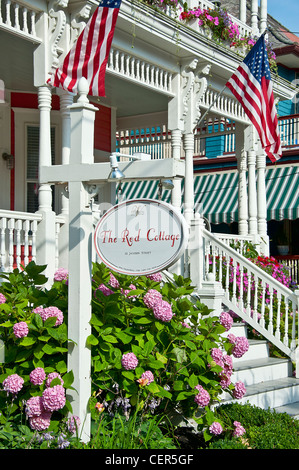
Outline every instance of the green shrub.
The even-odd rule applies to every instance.
[[[245,446],[255,449],[299,449],[299,422],[286,413],[278,413],[270,409],[265,410],[254,405],[246,404],[230,403],[230,404],[221,405],[214,414],[226,423],[226,428],[232,427],[235,420],[241,422],[246,431],[243,437],[242,441]],[[227,443],[220,440],[212,444],[212,448],[219,448],[223,445],[227,446]]]
[[[93,423],[100,425],[101,432],[94,428],[90,445],[107,445],[106,438],[120,446],[126,445],[116,437],[125,431],[126,438],[131,425],[137,433],[130,445],[137,446],[174,446],[173,430],[170,425],[170,436],[164,431],[169,425],[169,417],[174,411],[185,418],[193,417],[207,442],[215,436],[209,428],[225,427],[221,417],[216,418],[211,405],[218,401],[225,382],[227,391],[233,395],[236,385],[226,381],[228,372],[213,357],[213,350],[228,357],[232,354],[233,346],[222,334],[225,330],[218,318],[194,296],[191,281],[180,276],[174,276],[174,281],[157,279],[157,275],[133,277],[112,273],[102,264],[93,264],[92,316],[91,320],[92,332],[87,341],[92,353],[92,395],[89,400]],[[81,447],[80,437],[72,436],[67,429],[67,420],[72,411],[71,405],[64,395],[67,389],[72,387],[73,372],[67,370],[67,358],[68,344],[73,340],[67,335],[68,301],[68,289],[66,280],[55,281],[50,289],[43,288],[47,280],[42,273],[45,268],[32,262],[21,271],[15,269],[11,274],[1,274],[3,281],[0,288],[0,335],[5,344],[5,363],[0,364],[0,408],[0,447],[13,447],[48,448],[72,446]],[[60,407],[54,409],[46,419],[34,424],[28,413],[28,400],[39,397],[43,398],[47,388],[55,387],[60,393],[63,388],[63,399]],[[18,388],[13,391],[7,389],[7,382],[13,375],[18,381]],[[159,307],[148,305],[148,294],[159,297]],[[37,369],[45,376],[37,382],[32,380],[32,372]],[[109,431],[108,436],[103,432],[104,426],[100,424],[105,422],[105,429]],[[57,374],[47,385],[51,373]]]

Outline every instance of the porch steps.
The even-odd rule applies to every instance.
[[[234,372],[232,376],[232,382],[242,381],[246,388],[246,393],[242,399],[233,399],[226,391],[222,396],[221,404],[234,402],[241,403],[249,403],[264,409],[270,409],[279,412],[285,412],[289,414],[293,417],[299,419],[299,379],[292,377],[292,362],[287,358],[280,358],[270,357],[269,351],[268,342],[264,340],[253,340],[249,339],[249,349],[242,358],[233,358]],[[235,336],[247,336],[246,325],[241,323],[236,323],[229,332],[235,334]]]

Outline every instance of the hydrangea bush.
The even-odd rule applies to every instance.
[[[27,426],[26,434],[30,436],[38,432],[57,432],[71,410],[71,406],[66,398],[66,391],[71,385],[73,377],[71,372],[67,372],[66,358],[68,337],[66,320],[67,314],[67,287],[60,281],[54,284],[50,290],[40,288],[47,282],[47,278],[42,274],[46,266],[38,266],[32,262],[22,271],[15,269],[11,274],[2,274],[0,314],[0,337],[5,346],[5,362],[0,364],[0,406],[1,410],[0,423],[4,430],[0,436],[10,435],[12,427],[19,429],[22,435]]]
[[[92,349],[92,361],[93,395],[91,401],[91,409],[95,420],[98,413],[123,413],[128,416],[137,409],[145,415],[153,414],[164,417],[176,412],[185,418],[193,418],[198,424],[198,429],[203,431],[206,439],[210,439],[214,429],[219,429],[219,425],[210,427],[215,419],[211,411],[212,405],[218,402],[223,391],[227,391],[235,398],[241,398],[246,390],[242,383],[233,384],[231,378],[233,371],[233,357],[239,357],[248,350],[248,340],[234,337],[226,338],[222,334],[230,327],[224,313],[221,318],[214,317],[211,311],[193,295],[193,288],[189,279],[174,275],[175,282],[163,280],[161,275],[130,277],[110,272],[105,266],[96,264],[93,271],[92,334],[87,341]]]
[[[223,391],[227,391],[235,398],[242,398],[246,390],[242,382],[232,383],[233,358],[242,356],[248,349],[247,338],[237,338],[230,334],[226,337],[222,334],[230,329],[232,323],[225,312],[218,318],[194,296],[190,280],[174,275],[174,282],[166,279],[159,273],[147,276],[131,277],[110,272],[103,264],[93,264],[92,315],[91,319],[92,333],[87,340],[92,352],[92,394],[90,404],[93,423],[103,423],[108,426],[114,416],[121,416],[121,424],[140,422],[140,430],[151,422],[164,422],[176,413],[185,418],[193,417],[207,440],[219,434],[221,429],[225,430],[225,424],[215,417],[212,408],[219,401]],[[72,409],[67,397],[67,389],[72,386],[73,373],[67,370],[67,347],[71,339],[67,337],[68,277],[66,270],[56,272],[53,286],[48,290],[42,287],[48,280],[42,273],[46,266],[37,266],[32,262],[22,271],[15,270],[10,274],[2,274],[3,282],[0,288],[0,334],[5,346],[5,362],[0,365],[0,400],[2,413],[0,417],[0,448],[4,440],[11,445],[12,428],[18,431],[24,440],[26,435],[32,446],[56,447],[65,448],[74,442],[74,433],[80,433],[80,423],[78,417],[72,415]],[[15,438],[15,447],[19,441]]]

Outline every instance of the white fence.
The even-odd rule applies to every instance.
[[[3,272],[10,272],[16,268],[21,269],[22,266],[26,265],[31,261],[37,261],[37,236],[40,222],[42,221],[42,215],[37,213],[30,213],[4,210],[0,210],[0,270]],[[61,226],[65,223],[64,218],[56,216],[55,221],[55,268],[59,267],[59,234]]]

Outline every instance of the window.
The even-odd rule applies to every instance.
[[[27,151],[27,166],[26,173],[27,195],[27,211],[32,213],[38,211],[38,179],[39,157],[39,126],[31,125],[27,125]],[[55,162],[55,127],[51,127],[51,152],[52,164],[56,163]],[[53,199],[52,203],[54,208],[54,190],[52,191]]]

